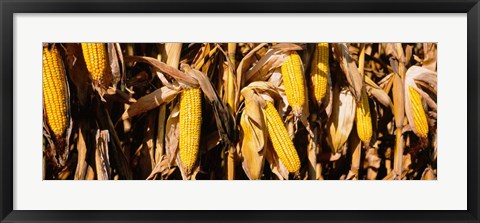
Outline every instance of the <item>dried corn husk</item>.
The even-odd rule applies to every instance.
[[[351,92],[347,89],[341,89],[337,86],[334,88],[333,97],[332,114],[328,122],[327,126],[329,134],[327,134],[327,141],[333,152],[339,152],[339,149],[343,146],[347,139],[352,129],[355,117],[355,111],[356,105],[355,100]]]

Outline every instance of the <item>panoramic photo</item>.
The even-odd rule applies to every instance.
[[[43,180],[437,180],[437,43],[238,43],[111,43],[85,42],[81,43],[44,43],[42,47],[43,131]]]

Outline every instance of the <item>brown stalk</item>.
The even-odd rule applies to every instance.
[[[404,121],[405,112],[404,93],[403,81],[399,75],[395,74],[394,76],[393,87],[394,111],[395,124],[396,128],[395,133],[396,138],[395,139],[394,164],[394,168],[395,178],[398,179],[401,177],[402,169],[402,160],[404,148],[404,142],[402,132]]]
[[[156,142],[155,149],[155,154],[154,159],[156,163],[160,162],[161,158],[165,152],[164,153],[165,125],[167,116],[166,115],[166,104],[159,105],[159,110],[157,120],[157,134],[155,142]],[[182,46],[182,43],[165,43],[166,64],[174,68],[179,68],[179,64]],[[163,58],[163,62],[165,62],[165,58]]]
[[[312,137],[308,137],[307,155],[308,159],[308,179],[313,180],[317,179],[318,178],[317,167],[317,158],[318,150],[317,146],[321,146],[317,143],[318,135],[319,128],[318,127],[313,130],[314,136]]]
[[[227,86],[226,90],[227,96],[227,106],[229,107],[231,114],[234,114],[236,110],[235,95],[236,91],[235,86],[235,76],[233,72],[236,68],[235,66],[236,62],[235,59],[236,47],[236,43],[228,43],[228,58],[230,62],[229,64],[232,66],[229,70],[227,78]],[[235,148],[233,144],[229,146],[227,160],[227,180],[233,180],[235,177]]]
[[[350,171],[347,177],[347,179],[358,180],[359,178],[358,174],[359,174],[360,165],[361,157],[361,148],[362,143],[355,131],[354,130],[350,138],[350,142],[349,144],[352,150],[353,150],[351,154],[351,166]]]
[[[395,141],[394,164],[394,178],[397,180],[401,179],[402,174],[404,145],[404,141],[402,131],[404,123],[405,111],[405,98],[404,85],[406,69],[405,64],[405,55],[401,43],[395,43],[394,46],[395,52],[394,54],[398,62],[398,71],[397,75],[394,75],[393,89],[394,107],[394,114],[396,130],[395,131],[396,141]]]

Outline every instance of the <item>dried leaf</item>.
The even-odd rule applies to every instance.
[[[303,46],[302,46],[298,44],[290,43],[279,43],[274,45],[270,48],[277,50],[275,49],[279,49],[283,51],[284,52],[290,51],[303,50],[304,48],[304,43]]]
[[[423,45],[425,56],[425,57],[423,60],[422,67],[423,67],[432,71],[436,71],[437,59],[437,52],[436,43],[424,43]]]
[[[237,80],[237,84],[235,85],[239,88],[237,88],[237,92],[235,100],[237,104],[236,108],[240,102],[239,97],[240,99],[240,91],[243,87],[244,86],[246,81],[244,77],[245,72],[249,69],[255,57],[255,53],[264,47],[268,43],[261,43],[253,49],[246,55],[243,58],[240,62],[237,68],[236,74]]]
[[[280,180],[288,180],[289,172],[276,154],[270,142],[268,140],[267,143],[265,153],[265,157],[269,164],[272,171],[279,179]]]
[[[108,144],[110,140],[109,130],[97,130],[97,132],[95,138],[96,145],[95,156],[95,162],[97,175],[97,179],[100,180],[109,180],[111,175],[110,163],[109,158]]]
[[[179,103],[177,103],[172,110],[167,120],[166,125],[165,144],[166,156],[169,161],[169,164],[173,165],[174,162],[177,155],[178,148],[179,144]]]
[[[424,83],[433,89],[435,94],[436,94],[437,90],[437,73],[428,69],[424,68],[425,67],[412,66],[407,70],[406,75],[406,81],[412,79],[415,81],[419,81]]]
[[[198,86],[198,82],[193,78],[191,76],[187,75],[179,70],[162,62],[157,60],[157,59],[149,57],[135,56],[126,56],[125,59],[126,62],[141,62],[149,64],[155,68],[157,70],[161,72],[169,75],[174,78],[179,82],[185,83],[193,87],[194,87]]]
[[[271,71],[276,69],[276,68],[280,67],[287,57],[287,55],[285,54],[277,54],[281,52],[281,50],[279,49],[272,49],[274,50],[269,50],[266,55],[259,60],[245,75],[245,83],[251,82],[254,81],[264,81],[268,78],[267,74]]]
[[[117,53],[117,49],[120,47],[117,48],[118,43],[107,43],[107,48],[109,63],[110,68],[112,75],[112,81],[111,86],[115,89],[118,82],[121,78],[121,71],[119,61],[119,55],[122,55],[121,51]]]
[[[159,175],[161,176],[161,179],[166,179],[175,171],[175,167],[171,166],[170,163],[169,159],[164,156],[162,156],[161,160],[159,160],[148,177],[147,176],[146,180],[151,180],[155,179],[156,176]]]
[[[78,158],[77,165],[74,178],[76,180],[85,180],[87,171],[88,165],[86,161],[87,157],[87,148],[84,136],[83,135],[82,131],[79,127],[78,132],[78,137],[76,145],[77,152],[78,154]]]
[[[365,82],[367,86],[367,91],[376,98],[378,102],[379,102],[386,107],[391,108],[393,111],[393,104],[388,94],[380,87],[367,76],[365,76]]]
[[[424,180],[437,180],[437,178],[433,170],[429,167],[427,167],[422,174],[422,175],[421,179]]]
[[[379,102],[384,106],[393,110],[393,104],[390,98],[386,92],[382,89],[376,88],[367,88],[367,92],[370,94]]]
[[[174,90],[164,86],[145,96],[141,97],[138,101],[134,103],[126,110],[122,116],[122,120],[125,120],[155,108],[165,103],[168,103],[174,99],[179,92],[178,90]]]
[[[376,149],[375,148],[371,148],[367,150],[365,156],[364,165],[367,170],[367,179],[370,180],[375,180],[377,176],[378,172],[378,168],[380,167],[382,159],[380,158],[379,157]],[[394,173],[393,171],[390,173]]]
[[[355,62],[355,61],[349,53],[347,45],[344,43],[337,43],[333,44],[334,48],[334,52],[336,57],[337,58],[341,68],[342,69],[349,84],[349,88],[357,102],[361,101],[361,94],[363,86],[363,77],[359,71]]]
[[[89,81],[88,72],[82,52],[82,49],[80,44],[73,43],[65,44],[65,52],[66,56],[65,63],[65,67],[68,71],[67,73],[76,90],[76,95],[79,101],[82,106],[86,104],[88,97],[91,93],[91,89]]]

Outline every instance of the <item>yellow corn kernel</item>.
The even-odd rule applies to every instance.
[[[365,90],[363,90],[362,93],[362,99],[360,103],[357,103],[356,108],[356,127],[359,138],[364,142],[367,143],[369,142],[372,136],[372,122],[369,104],[368,97],[368,96]]]
[[[329,52],[328,43],[318,43],[315,50],[311,66],[311,78],[313,90],[313,94],[318,106],[320,106],[323,100],[326,95],[328,87],[329,61]]]
[[[101,81],[105,75],[107,66],[107,51],[104,43],[81,43],[83,53],[87,68],[93,81]]]
[[[179,123],[180,121],[179,132],[180,135],[179,140],[179,144],[180,158],[182,163],[187,171],[188,172],[192,171],[197,159],[199,148],[200,138],[201,132],[202,116],[201,99],[201,90],[198,88],[193,88],[191,89],[186,89],[181,93],[180,104]]]
[[[46,114],[47,122],[56,137],[61,137],[65,130],[67,125],[66,87],[65,78],[65,71],[63,66],[61,57],[55,45],[50,51],[47,47],[43,47],[43,68],[42,66],[43,74],[43,91],[44,111]]]
[[[268,133],[274,149],[279,158],[285,166],[288,171],[293,173],[299,171],[300,167],[300,162],[299,157],[292,141],[282,121],[280,116],[275,107],[272,103],[267,101],[265,111],[264,109],[266,120]]]
[[[409,90],[411,107],[413,109],[414,117],[413,122],[414,120],[414,127],[418,136],[424,138],[426,138],[428,135],[429,128],[427,119],[422,102],[420,94],[416,91],[413,87],[409,86],[408,89]]]
[[[288,102],[296,116],[301,115],[301,112],[305,103],[305,83],[303,73],[302,62],[300,57],[297,52],[292,52],[288,57],[283,63],[281,67],[282,76]]]

